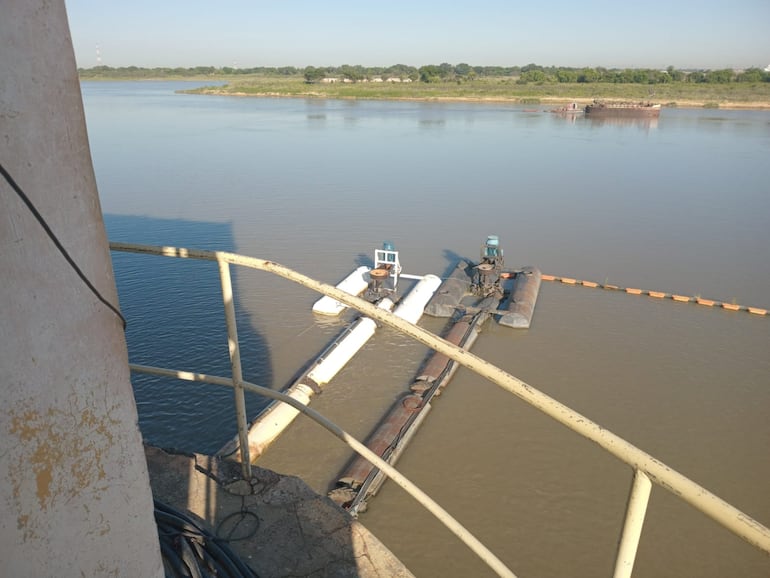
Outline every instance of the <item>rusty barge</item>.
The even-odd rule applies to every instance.
[[[591,104],[585,106],[584,112],[588,116],[593,117],[632,118],[655,118],[659,117],[661,109],[661,105],[647,102],[608,102],[596,100]]]

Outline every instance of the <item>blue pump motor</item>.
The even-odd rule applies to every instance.
[[[499,239],[497,235],[488,235],[485,245],[485,256],[490,257],[494,257],[498,256]]]
[[[395,251],[394,245],[393,243],[389,241],[384,241],[383,244],[382,249],[385,251]],[[395,256],[393,255],[387,255],[386,258],[388,262],[395,262]]]

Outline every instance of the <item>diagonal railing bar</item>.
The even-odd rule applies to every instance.
[[[573,431],[588,439],[633,468],[636,477],[640,471],[651,481],[664,488],[710,517],[735,534],[766,553],[770,553],[770,529],[675,470],[584,416],[499,368],[429,332],[365,301],[327,284],[322,283],[275,262],[231,253],[119,243],[112,242],[110,246],[112,250],[136,253],[226,262],[272,273],[335,299],[439,352],[523,400]],[[626,518],[635,517],[641,512],[643,522],[644,510],[629,504]],[[620,548],[629,553],[630,539],[623,539]],[[638,541],[642,524],[638,524],[639,532],[633,531],[630,535],[636,534],[634,552]],[[624,555],[619,550],[618,559]],[[634,489],[630,500],[634,500]]]

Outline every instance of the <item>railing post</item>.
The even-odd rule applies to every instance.
[[[248,434],[242,371],[232,286],[229,263],[217,256],[217,261],[219,268],[228,336],[229,353],[230,357],[238,433],[242,472],[245,479],[251,479],[251,465],[248,438]]]
[[[649,500],[652,485],[650,479],[643,471],[636,469],[627,507],[626,516],[617,555],[614,574],[614,578],[630,578],[631,576]]]

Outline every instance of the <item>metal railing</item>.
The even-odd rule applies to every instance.
[[[515,576],[494,554],[436,503],[400,473],[343,430],[303,404],[278,392],[243,381],[242,377],[229,266],[235,264],[272,273],[333,298],[441,353],[528,403],[580,435],[594,442],[611,454],[633,468],[634,476],[617,553],[614,574],[615,578],[631,577],[653,482],[685,501],[752,545],[770,555],[770,529],[665,464],[582,415],[499,368],[427,331],[365,301],[271,261],[230,253],[118,243],[110,243],[110,248],[115,251],[214,261],[219,263],[233,377],[226,378],[131,364],[131,370],[233,387],[234,391],[243,474],[247,477],[251,475],[244,397],[244,389],[287,403],[317,422],[346,443],[357,453],[370,461],[432,513],[500,576]]]

